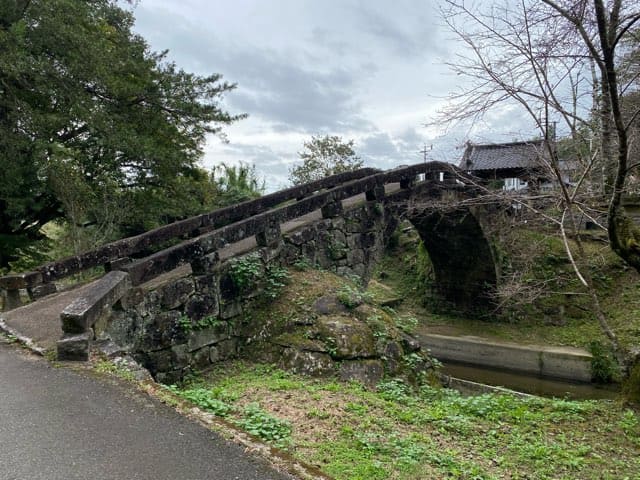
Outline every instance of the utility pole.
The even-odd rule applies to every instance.
[[[427,163],[427,156],[428,152],[432,150],[433,146],[434,145],[430,145],[429,148],[429,150],[427,150],[427,146],[425,142],[423,149],[418,153],[422,153],[423,155],[424,164],[425,163]]]

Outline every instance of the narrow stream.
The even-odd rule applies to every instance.
[[[443,367],[443,373],[458,378],[488,385],[503,387],[521,392],[547,397],[569,398],[578,400],[587,399],[616,399],[618,395],[617,385],[601,385],[578,383],[572,383],[564,381],[487,368],[451,362],[446,362]]]

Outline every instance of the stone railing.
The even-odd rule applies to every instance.
[[[440,162],[429,162],[382,172],[370,168],[349,172],[278,192],[253,200],[174,223],[137,236],[124,239],[85,253],[47,264],[27,273],[0,277],[0,288],[6,289],[10,308],[18,303],[20,289],[27,289],[30,297],[55,292],[54,281],[85,270],[104,265],[108,273],[80,294],[61,314],[63,337],[58,343],[58,354],[61,359],[83,360],[87,358],[95,327],[109,317],[113,305],[125,295],[130,288],[150,280],[183,264],[190,263],[194,272],[207,269],[207,263],[217,262],[218,251],[226,246],[254,236],[258,246],[268,246],[277,242],[282,234],[280,225],[320,209],[323,218],[335,218],[342,215],[343,200],[362,194],[367,201],[385,201],[385,185],[398,184],[408,197],[415,182],[425,180],[422,185],[439,191],[464,189],[458,180],[465,175],[452,165]],[[166,241],[186,238],[181,243],[138,259],[156,245]]]
[[[30,298],[34,299],[55,292],[54,281],[103,265],[107,271],[117,268],[119,264],[128,262],[130,257],[144,252],[163,242],[187,236],[195,236],[260,213],[283,203],[304,198],[318,191],[333,188],[337,185],[377,173],[377,169],[365,168],[351,172],[346,172],[302,185],[283,190],[232,206],[223,208],[163,226],[142,234],[113,242],[93,250],[57,261],[45,264],[29,272],[0,277],[0,289],[5,291],[5,310],[13,309],[21,305],[20,290],[26,289]]]
[[[385,184],[399,183],[401,189],[411,189],[419,174],[425,174],[425,181],[443,184],[453,189],[457,188],[456,180],[460,174],[457,168],[450,164],[439,162],[430,162],[396,169],[345,182],[341,185],[299,200],[294,203],[278,207],[206,233],[138,260],[117,267],[129,274],[132,285],[139,285],[163,273],[174,269],[183,264],[190,263],[196,272],[199,262],[207,261],[207,257],[228,245],[255,236],[258,246],[265,246],[273,243],[281,236],[280,225],[320,209],[324,218],[338,217],[342,212],[342,200],[364,193],[367,201],[382,201],[385,195]]]
[[[97,323],[108,319],[113,305],[125,295],[130,287],[129,277],[127,273],[119,271],[111,271],[94,283],[61,312],[60,316],[62,324],[63,336],[57,343],[57,359],[62,360],[78,360],[85,361],[89,359],[90,346],[94,336],[94,329]]]

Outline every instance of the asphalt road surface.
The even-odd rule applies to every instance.
[[[178,414],[168,407],[144,395],[68,369],[53,367],[43,359],[0,341],[0,480],[209,480],[282,480],[292,478],[275,472],[263,462],[244,453],[242,447],[229,443],[216,434]]]

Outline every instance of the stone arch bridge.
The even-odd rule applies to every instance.
[[[119,344],[142,357],[153,372],[171,371],[181,355],[196,361],[200,347],[207,345],[207,358],[233,356],[243,336],[241,324],[243,303],[255,293],[237,288],[230,277],[230,268],[233,258],[250,254],[262,270],[302,261],[344,274],[355,274],[367,281],[401,218],[406,218],[415,226],[431,258],[440,292],[449,300],[467,309],[486,306],[500,276],[490,240],[485,233],[488,215],[486,208],[459,206],[479,193],[464,174],[451,164],[431,162],[385,171],[366,169],[336,175],[164,226],[140,235],[113,242],[97,249],[42,266],[30,272],[0,278],[5,298],[5,324],[37,317],[39,304],[57,325],[45,327],[58,332],[57,352],[60,359],[86,359],[92,342],[105,331]],[[103,265],[106,273],[96,281],[72,291],[57,311],[46,304],[60,279]],[[184,315],[192,319],[219,318],[221,327],[208,329],[207,334],[175,339],[176,326]],[[173,246],[154,252],[154,246],[173,241]],[[35,302],[18,309],[26,294]]]

